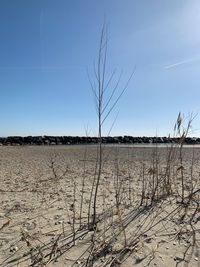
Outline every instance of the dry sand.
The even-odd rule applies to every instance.
[[[19,266],[86,266],[86,261],[90,253],[91,240],[93,233],[86,228],[90,193],[95,170],[96,154],[96,146],[25,146],[13,147],[0,147],[0,199],[1,203],[0,210],[0,266]],[[98,211],[100,223],[96,232],[94,250],[98,256],[93,264],[87,266],[164,266],[200,266],[200,210],[199,206],[200,194],[195,195],[195,201],[184,207],[177,202],[177,198],[174,194],[159,201],[152,206],[139,206],[141,197],[142,174],[143,170],[147,176],[152,165],[153,153],[155,154],[155,147],[107,146],[104,151],[104,162],[98,198]],[[183,152],[184,156],[184,176],[186,180],[185,189],[187,195],[192,181],[195,186],[194,190],[200,189],[200,148],[186,147]],[[161,147],[156,150],[159,168],[163,169],[166,163],[167,148]],[[115,179],[117,173],[121,195],[120,205],[122,222],[116,209],[115,197],[116,191]],[[76,236],[75,246],[72,246],[73,218],[75,219],[74,226],[77,231]],[[83,226],[79,230],[81,197],[83,192],[83,209],[81,225]],[[179,173],[175,173],[177,181],[176,186],[180,185]],[[173,163],[177,170],[179,166],[177,161]],[[82,189],[83,177],[85,177],[85,185]],[[128,241],[125,248],[125,236]],[[105,244],[109,244],[106,250]]]

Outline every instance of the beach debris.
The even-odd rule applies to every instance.
[[[60,221],[55,222],[55,225],[62,224],[65,222],[62,220],[58,220]]]
[[[135,259],[135,263],[137,264],[143,261],[145,257],[141,256],[136,256]]]
[[[26,230],[31,231],[29,230],[34,230],[36,227],[37,226],[35,222],[28,222],[24,223],[23,227],[24,226]]]
[[[174,260],[179,262],[183,261],[183,258],[178,256],[176,256],[175,255]]]
[[[9,220],[3,224],[0,228],[0,230],[1,230],[10,224],[10,220]]]
[[[62,217],[60,216],[62,215],[58,215],[58,214],[54,216],[54,219],[57,220]]]
[[[17,246],[13,245],[11,245],[10,248],[10,252],[15,252],[19,250],[19,248]]]

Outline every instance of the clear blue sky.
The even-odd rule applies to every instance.
[[[108,74],[116,67],[119,74],[122,69],[124,74],[121,83],[122,87],[136,65],[136,70],[127,90],[105,126],[104,133],[105,135],[117,113],[117,119],[112,131],[111,135],[167,135],[172,129],[179,110],[187,114],[191,112],[198,113],[200,108],[200,0],[194,0],[156,0],[152,1],[142,0],[0,0],[0,95],[1,99],[0,110],[0,136],[15,135],[85,135],[84,127],[88,126],[90,135],[96,135],[96,116],[92,93],[87,76],[87,68],[92,72],[93,62],[96,58],[102,24],[105,15],[109,26],[108,63]],[[195,120],[193,128],[193,135],[199,136],[200,120],[199,115]]]

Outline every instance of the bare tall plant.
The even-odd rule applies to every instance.
[[[103,159],[103,145],[102,138],[103,126],[105,122],[124,93],[127,88],[132,77],[134,72],[133,71],[126,83],[118,93],[117,92],[118,87],[121,80],[122,75],[121,73],[114,83],[114,77],[116,73],[116,70],[113,71],[110,76],[107,73],[107,61],[108,39],[108,31],[107,24],[104,22],[101,32],[100,42],[98,52],[97,61],[94,65],[94,79],[92,80],[88,74],[88,76],[91,87],[94,95],[96,108],[97,112],[98,122],[98,138],[97,159],[96,157],[97,163],[97,170],[94,178],[95,180],[93,203],[92,225],[94,230],[96,228],[97,220],[97,203],[99,187],[100,182],[102,173]]]
[[[177,130],[177,134],[179,138],[179,157],[180,165],[177,170],[180,171],[181,175],[181,202],[184,203],[185,193],[185,183],[184,174],[183,157],[183,146],[185,142],[185,140],[192,126],[192,122],[196,116],[195,116],[192,114],[189,115],[188,122],[187,120],[185,126],[184,123],[184,114],[182,114],[179,112],[176,123],[174,127],[174,128],[175,133]]]

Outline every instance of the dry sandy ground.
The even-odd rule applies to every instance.
[[[1,203],[0,210],[0,266],[86,266],[86,262],[91,252],[91,237],[96,241],[93,250],[98,256],[89,266],[162,266],[200,266],[200,210],[199,206],[200,194],[195,195],[195,201],[186,207],[177,202],[177,197],[173,195],[162,199],[153,206],[140,206],[142,179],[144,173],[148,178],[155,154],[155,148],[147,147],[137,147],[107,146],[104,151],[104,161],[98,198],[99,229],[95,233],[87,231],[88,212],[90,193],[95,170],[96,154],[96,146],[21,146],[19,147],[0,147],[0,199]],[[200,172],[200,148],[194,148],[184,148],[184,175],[186,182],[186,195],[192,182],[194,186],[194,191],[200,188],[199,176]],[[156,150],[157,164],[162,171],[166,163],[167,148],[161,147]],[[121,194],[120,205],[120,217],[116,207],[116,177],[118,177],[118,183],[117,187]],[[178,187],[181,183],[178,172],[179,162],[173,162]],[[80,222],[81,195],[83,199],[83,209]],[[77,231],[75,236],[74,247],[72,232]],[[83,178],[85,183],[83,188]]]

